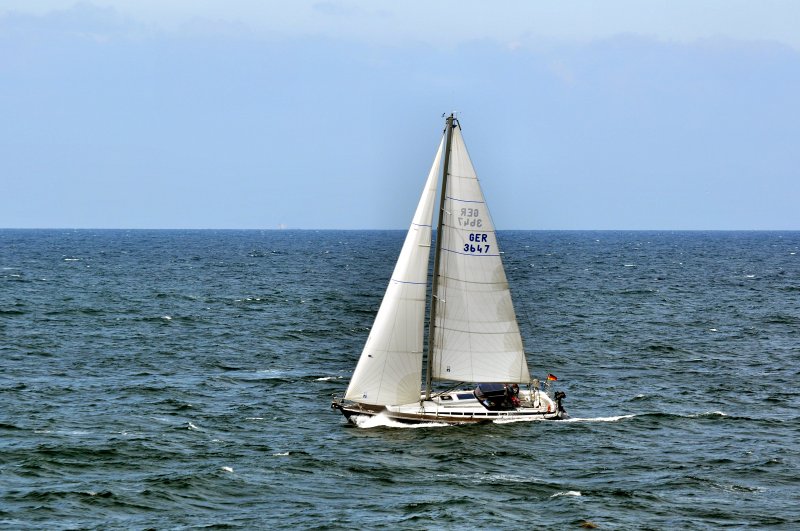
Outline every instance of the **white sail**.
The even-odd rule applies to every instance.
[[[344,398],[358,402],[378,405],[405,404],[419,401],[420,389],[428,265],[430,256],[432,215],[440,164],[444,143],[444,138],[440,143],[410,228],[374,323]]]
[[[460,132],[460,127],[454,127],[450,157],[442,233],[442,244],[437,292],[435,301],[437,305],[432,366],[432,379],[471,382],[526,382],[530,379],[527,363],[506,277],[502,264],[493,223],[486,205],[483,194]]]

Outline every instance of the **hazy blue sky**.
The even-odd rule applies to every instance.
[[[403,228],[408,225],[442,129],[441,113],[459,110],[465,137],[499,229],[800,229],[800,1],[658,1],[313,1],[93,0],[88,2],[0,0],[0,227],[223,228]]]

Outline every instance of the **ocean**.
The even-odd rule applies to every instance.
[[[461,426],[408,427],[377,420],[350,427],[330,406],[331,395],[345,392],[405,236],[402,231],[250,231],[0,230],[0,527],[7,529],[580,529],[799,529],[800,518],[800,232],[499,232],[499,239],[532,372],[540,378],[555,373],[571,420]]]

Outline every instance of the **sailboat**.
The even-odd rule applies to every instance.
[[[334,397],[331,406],[356,425],[359,417],[382,415],[391,420],[407,423],[436,423],[459,424],[507,420],[556,420],[568,418],[562,403],[565,393],[553,391],[554,376],[550,373],[542,382],[531,377],[494,227],[480,184],[463,140],[459,118],[452,114],[446,118],[445,128],[419,202],[377,315],[344,396]],[[428,320],[427,350],[423,353],[429,264],[432,253],[433,263]],[[435,244],[431,254],[433,213],[440,174],[441,182]],[[444,389],[434,390],[433,382]]]

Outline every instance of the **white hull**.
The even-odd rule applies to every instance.
[[[428,401],[422,396],[419,402],[409,404],[381,406],[334,400],[331,407],[340,410],[347,420],[355,424],[355,416],[371,416],[382,415],[391,420],[407,423],[432,423],[465,424],[500,421],[535,420],[562,420],[569,417],[559,403],[541,391],[533,391],[533,398],[528,390],[521,390],[519,394],[520,403],[517,407],[500,409],[489,409],[479,402],[472,390],[457,390],[434,396]]]

